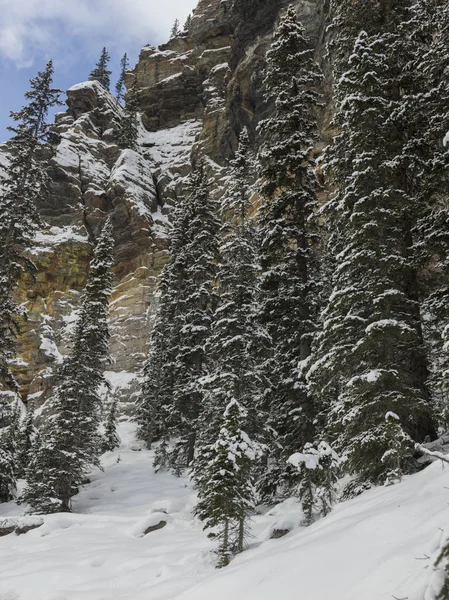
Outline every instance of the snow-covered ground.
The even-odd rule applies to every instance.
[[[104,472],[95,471],[90,482],[74,500],[73,513],[46,516],[42,527],[19,536],[13,534],[0,538],[0,600],[274,600],[389,600],[393,597],[422,600],[432,572],[432,563],[444,528],[449,519],[449,468],[444,469],[438,463],[394,486],[374,489],[353,500],[338,505],[330,515],[307,528],[300,527],[302,515],[297,500],[290,499],[265,514],[254,517],[249,548],[226,568],[218,571],[213,568],[213,545],[191,513],[196,498],[187,477],[178,478],[166,473],[153,473],[151,452],[138,450],[132,424],[122,422],[120,429],[122,444],[120,449],[103,457]],[[23,514],[26,507],[10,503],[0,505],[0,519]],[[292,527],[296,529],[282,539],[269,539],[272,529]],[[143,530],[162,521],[168,522],[165,527],[142,537]]]

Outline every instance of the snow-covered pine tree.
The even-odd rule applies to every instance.
[[[385,422],[383,434],[383,440],[387,449],[381,459],[381,461],[387,470],[385,480],[385,485],[390,485],[400,481],[404,466],[410,460],[414,453],[414,444],[410,437],[404,432],[401,426],[399,418],[395,413],[389,412],[385,416]]]
[[[120,147],[135,150],[137,149],[137,141],[139,132],[137,116],[139,107],[136,85],[134,83],[129,89],[126,95],[126,102],[124,111],[121,117],[117,133],[117,142]]]
[[[409,27],[416,41],[414,68],[425,74],[425,83],[414,93],[412,118],[416,124],[416,134],[409,154],[414,168],[415,178],[414,183],[418,190],[419,219],[414,230],[414,245],[420,277],[421,311],[430,373],[429,384],[436,405],[440,424],[447,428],[449,424],[448,402],[449,398],[449,355],[447,343],[449,339],[449,139],[446,135],[449,131],[449,84],[447,76],[449,61],[447,50],[449,42],[449,4],[441,0],[420,0],[414,7],[414,20],[410,21]]]
[[[120,445],[120,440],[117,433],[118,412],[118,398],[115,394],[110,402],[105,422],[104,443],[103,441],[102,449],[105,451],[112,451]]]
[[[321,516],[326,516],[331,510],[337,499],[337,483],[339,474],[340,460],[338,456],[326,442],[322,441],[318,443],[306,443],[301,453],[295,453],[287,460],[296,470],[299,478],[298,495],[301,501],[305,519],[305,524],[309,525],[314,521],[316,512]]]
[[[171,363],[170,359],[172,344],[171,332],[173,331],[173,320],[171,288],[166,285],[169,275],[170,265],[162,272],[159,282],[159,304],[150,338],[149,349],[143,372],[143,382],[141,391],[137,404],[136,420],[138,427],[138,437],[145,442],[147,448],[151,449],[153,443],[168,437],[166,407],[168,407],[172,398],[173,380],[170,367]],[[167,458],[164,451],[160,457],[158,452],[155,466],[164,466]],[[163,292],[167,289],[167,295]]]
[[[178,281],[179,288],[174,290],[174,300],[178,303],[173,323],[173,332],[172,337],[174,344],[170,350],[170,370],[173,382],[173,397],[168,409],[170,414],[168,418],[172,431],[180,437],[171,454],[170,462],[172,467],[178,470],[190,465],[193,459],[198,430],[198,419],[202,410],[203,392],[201,379],[206,373],[206,362],[205,345],[210,335],[214,310],[217,303],[216,281],[220,224],[216,203],[211,196],[205,166],[201,161],[194,168],[190,178],[189,193],[183,201],[185,207],[180,209],[181,217],[186,234],[186,243],[182,252],[175,260],[184,260],[183,278]]]
[[[173,408],[174,367],[177,354],[177,346],[178,340],[175,320],[179,312],[186,279],[186,260],[185,253],[187,248],[190,216],[190,205],[185,201],[181,201],[173,208],[173,224],[170,236],[170,259],[163,269],[158,281],[158,305],[150,338],[149,350],[143,373],[143,385],[137,404],[136,420],[138,427],[138,437],[144,441],[149,450],[154,442],[162,441],[156,452],[156,466],[163,467],[168,466],[167,446],[169,437],[172,431],[173,420],[170,416]]]
[[[210,459],[202,475],[196,482],[198,490],[199,500],[194,513],[205,522],[204,529],[212,529],[211,537],[219,540],[218,557],[218,567],[224,567],[229,563],[233,555],[243,551],[247,529],[247,522],[255,507],[255,493],[252,481],[252,471],[258,455],[257,447],[242,429],[247,418],[247,413],[234,398],[226,408],[221,428],[216,441],[210,449]]]
[[[7,449],[7,445],[3,439],[6,435],[6,432],[0,430],[0,503],[7,502],[13,498],[16,487],[15,466],[14,455]]]
[[[317,128],[314,111],[321,101],[317,91],[321,78],[302,25],[297,20],[295,8],[290,6],[280,22],[267,55],[267,66],[265,79],[266,99],[274,108],[272,116],[260,123],[259,127],[262,143],[258,157],[261,182],[259,191],[262,198],[258,217],[261,242],[260,260],[262,269],[260,318],[272,340],[272,354],[268,370],[271,379],[270,414],[269,424],[278,435],[271,445],[271,468],[263,484],[267,495],[272,498],[281,488],[290,486],[287,458],[313,438],[314,409],[304,380],[298,371],[298,362],[306,361],[310,354],[311,341],[316,327],[319,299],[319,273],[317,255],[317,236],[312,221],[317,205],[317,185],[313,169],[312,147],[317,136]]]
[[[5,502],[12,499],[16,490],[18,473],[17,448],[20,425],[20,409],[17,401],[11,408],[9,414],[8,426],[0,429],[0,502]]]
[[[47,408],[49,415],[27,471],[28,486],[23,495],[34,512],[47,512],[69,511],[71,498],[81,484],[88,469],[98,463],[98,458],[101,453],[101,438],[98,431],[101,403],[100,388],[105,385],[104,370],[108,356],[109,336],[107,318],[109,299],[112,289],[113,240],[111,221],[107,219],[95,248],[86,285],[82,297],[80,310],[73,337],[71,352],[65,359],[58,375],[58,381]]]
[[[336,83],[336,125],[341,131],[327,151],[326,168],[337,191],[324,208],[330,235],[328,249],[336,265],[333,277],[333,290],[323,313],[323,329],[315,342],[313,363],[307,374],[317,401],[323,406],[327,406],[325,431],[339,452],[347,455],[346,467],[363,484],[384,482],[390,470],[381,460],[389,448],[383,435],[385,413],[391,411],[398,415],[406,432],[418,440],[433,432],[432,416],[426,384],[427,373],[415,293],[416,277],[409,253],[411,200],[403,176],[403,138],[398,133],[401,122],[401,97],[396,95],[397,86],[396,53],[398,32],[370,36],[363,30],[356,40],[347,70]],[[415,466],[411,457],[402,467],[403,473],[412,470]]]
[[[203,406],[199,426],[200,435],[198,456],[195,462],[195,473],[198,474],[208,457],[204,447],[214,443],[221,425],[221,417],[226,406],[233,398],[248,412],[247,431],[252,437],[259,436],[262,428],[259,412],[266,384],[263,363],[259,362],[260,348],[269,345],[270,341],[266,333],[257,321],[256,304],[258,293],[258,275],[256,229],[252,216],[253,208],[251,183],[255,177],[254,161],[250,155],[248,134],[245,128],[240,136],[239,145],[229,171],[229,184],[222,201],[222,213],[223,221],[218,272],[217,276],[219,303],[214,315],[211,334],[205,345],[209,368],[203,384],[204,388]]]
[[[124,100],[125,92],[125,81],[126,73],[128,69],[129,65],[129,60],[126,53],[125,53],[122,58],[120,62],[120,74],[118,79],[116,83],[115,89],[117,101],[120,103]]]
[[[35,407],[33,401],[29,401],[27,405],[27,411],[25,416],[20,423],[20,427],[18,432],[16,450],[16,463],[17,477],[21,478],[25,477],[26,470],[30,461],[33,444],[36,438],[36,430],[34,426],[34,417]]]
[[[102,86],[108,90],[110,89],[110,76],[112,71],[108,70],[108,65],[110,60],[110,56],[105,47],[102,50],[100,57],[95,67],[91,72],[89,76],[89,81],[98,81]]]
[[[11,113],[11,117],[15,124],[7,128],[14,134],[6,144],[9,162],[0,192],[0,387],[17,391],[18,386],[8,366],[15,353],[15,343],[20,327],[20,322],[26,315],[23,307],[18,305],[13,297],[19,279],[23,273],[34,273],[34,264],[26,254],[27,249],[31,246],[33,238],[41,223],[35,205],[48,191],[49,180],[46,172],[47,164],[44,158],[43,148],[49,143],[49,127],[46,121],[49,109],[60,104],[59,97],[61,91],[52,87],[53,65],[50,60],[44,70],[30,80],[30,90],[25,93],[26,103],[21,110]]]

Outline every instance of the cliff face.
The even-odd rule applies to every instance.
[[[38,268],[37,282],[24,281],[19,294],[29,309],[29,319],[21,339],[20,357],[15,368],[23,387],[24,396],[42,402],[52,385],[57,367],[67,349],[66,344],[76,313],[80,291],[85,283],[92,245],[107,215],[111,215],[116,241],[115,288],[111,303],[112,359],[110,378],[115,388],[130,392],[129,384],[139,371],[146,353],[149,326],[156,306],[155,289],[158,275],[167,258],[167,238],[169,231],[170,209],[184,189],[185,178],[190,168],[190,155],[200,147],[210,159],[211,174],[219,178],[235,149],[239,132],[246,125],[253,137],[257,124],[270,110],[263,101],[262,81],[265,55],[279,14],[289,3],[283,0],[200,0],[194,12],[189,31],[156,48],[148,46],[142,49],[138,63],[127,75],[127,86],[136,85],[142,117],[139,152],[119,149],[113,135],[123,111],[113,97],[96,82],[80,83],[67,91],[67,110],[57,115],[53,129],[56,141],[51,162],[52,194],[38,207],[47,227],[37,238],[33,257]],[[297,0],[297,10],[321,59],[327,0]],[[323,131],[329,118],[323,112]]]

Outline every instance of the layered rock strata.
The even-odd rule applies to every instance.
[[[67,111],[57,114],[53,129],[54,145],[51,160],[51,195],[38,207],[47,228],[38,235],[32,252],[38,271],[36,282],[22,281],[20,298],[28,308],[29,318],[21,338],[20,356],[14,368],[21,383],[24,399],[35,399],[39,406],[49,394],[59,365],[67,351],[81,291],[85,283],[93,243],[107,215],[112,219],[116,244],[114,293],[111,299],[111,363],[109,375],[113,391],[129,397],[147,351],[149,327],[157,305],[155,293],[158,275],[166,262],[171,208],[185,192],[185,180],[190,170],[190,154],[205,153],[210,173],[217,180],[216,193],[220,194],[220,183],[235,149],[239,132],[246,125],[253,140],[258,122],[269,113],[271,107],[265,104],[262,85],[265,56],[278,17],[289,2],[282,0],[200,0],[193,13],[189,30],[159,47],[145,46],[134,69],[127,74],[126,85],[136,85],[141,114],[138,151],[121,150],[115,142],[115,134],[123,109],[98,82],[87,82],[73,86],[67,92]],[[320,59],[323,55],[327,0],[297,0],[297,9]],[[321,116],[324,139],[330,116],[329,111]],[[0,175],[6,159],[0,148]]]

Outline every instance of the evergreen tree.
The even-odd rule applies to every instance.
[[[173,39],[179,36],[180,34],[180,24],[179,19],[175,19],[170,34],[170,39]]]
[[[116,395],[114,395],[110,403],[109,409],[105,423],[105,430],[103,448],[104,451],[112,451],[120,445],[120,440],[117,433],[117,416],[118,400]]]
[[[30,461],[33,445],[37,435],[34,425],[34,403],[29,401],[25,418],[21,421],[18,433],[16,452],[16,461],[17,477],[22,478],[25,476],[26,470]]]
[[[385,416],[385,423],[383,435],[385,445],[387,449],[381,459],[382,463],[386,469],[385,484],[390,485],[400,481],[404,467],[411,459],[414,453],[414,445],[412,440],[403,430],[400,424],[399,417],[394,413],[389,412]]]
[[[434,431],[426,386],[427,376],[416,296],[416,275],[410,255],[410,227],[414,203],[404,177],[404,140],[398,132],[402,129],[401,97],[396,95],[398,75],[392,50],[398,51],[397,32],[370,36],[363,31],[358,37],[349,60],[349,68],[336,83],[337,106],[335,124],[341,131],[327,152],[326,167],[336,191],[324,209],[330,233],[328,248],[336,266],[333,276],[333,289],[323,314],[323,329],[316,340],[314,362],[307,374],[316,398],[325,411],[326,433],[335,443],[336,449],[347,456],[346,467],[362,482],[385,482],[390,468],[381,460],[390,447],[384,434],[384,415],[390,411],[398,415],[407,433],[418,440]],[[414,468],[414,462],[410,460],[400,467],[406,473]]]
[[[108,90],[110,89],[110,76],[112,72],[108,69],[108,65],[110,60],[110,56],[105,47],[102,50],[100,57],[95,67],[91,72],[89,76],[89,81],[98,81],[102,86]]]
[[[5,435],[5,431],[0,431],[0,503],[6,502],[13,499],[16,488],[15,465],[13,454],[7,448],[3,438]]]
[[[136,150],[138,146],[137,141],[139,132],[137,115],[138,113],[139,103],[135,83],[128,91],[123,115],[121,117],[117,135],[117,142],[120,147]]]
[[[20,409],[17,401],[10,410],[8,426],[0,429],[0,502],[5,502],[12,499],[16,490],[17,484],[18,467],[17,462],[17,447],[20,422]]]
[[[175,206],[173,212],[173,225],[170,240],[170,259],[163,269],[158,281],[158,306],[152,331],[150,337],[149,352],[144,368],[142,390],[137,405],[138,437],[145,441],[147,448],[151,448],[154,442],[162,441],[156,452],[156,466],[164,466],[168,465],[167,442],[171,431],[170,424],[173,420],[170,416],[173,405],[174,369],[177,353],[178,336],[175,322],[182,305],[181,301],[186,279],[186,251],[188,240],[190,213],[190,206],[185,200]]]
[[[301,500],[306,525],[310,525],[314,521],[316,510],[320,516],[326,516],[331,510],[337,499],[337,484],[340,464],[340,460],[338,456],[327,443],[323,442],[313,444],[305,443],[302,453],[296,453],[287,460],[296,470],[299,478],[298,493]]]
[[[191,26],[192,20],[192,16],[193,15],[189,14],[186,19],[184,26],[184,32],[189,32]]]
[[[159,304],[150,338],[148,357],[144,366],[142,390],[137,405],[136,419],[138,426],[138,437],[144,441],[147,448],[151,449],[153,443],[168,435],[166,427],[167,421],[167,415],[165,411],[170,402],[173,388],[173,384],[170,369],[169,352],[172,340],[170,335],[172,331],[173,317],[170,292],[171,288],[166,284],[170,277],[170,267],[166,267],[161,274],[159,282]],[[166,460],[166,453],[163,452],[163,465]]]
[[[200,433],[199,449],[195,467],[196,474],[207,460],[207,455],[202,449],[216,440],[221,424],[221,414],[233,398],[248,412],[247,431],[252,436],[261,434],[261,420],[259,412],[262,406],[266,382],[263,363],[259,363],[260,348],[269,344],[268,335],[258,323],[255,305],[258,293],[257,285],[259,269],[256,258],[256,230],[254,220],[250,215],[252,211],[252,190],[249,183],[254,174],[254,163],[249,153],[249,141],[246,129],[241,134],[238,148],[229,173],[229,185],[224,197],[222,207],[223,222],[222,229],[222,239],[219,250],[219,264],[217,276],[219,303],[215,312],[210,336],[206,343],[206,353],[208,360],[208,372],[203,381],[204,395],[199,427]]]
[[[415,38],[417,47],[412,68],[425,74],[425,82],[414,96],[414,110],[412,116],[417,125],[417,135],[410,153],[415,175],[415,185],[418,189],[419,218],[414,230],[414,245],[420,277],[421,311],[430,372],[429,385],[436,404],[440,423],[446,427],[449,423],[448,401],[449,397],[449,355],[447,346],[449,326],[449,146],[446,134],[449,130],[449,83],[447,77],[449,62],[447,47],[449,40],[449,6],[441,0],[420,0],[415,7],[414,19],[409,24],[410,36]]]
[[[172,340],[173,344],[169,351],[169,364],[168,369],[173,382],[173,395],[167,407],[168,413],[167,418],[171,433],[180,437],[170,456],[170,465],[179,470],[189,465],[193,460],[203,399],[202,377],[207,373],[206,364],[205,344],[210,335],[214,310],[217,300],[215,285],[218,253],[218,236],[220,225],[215,204],[211,197],[204,166],[201,162],[193,170],[190,181],[190,192],[183,201],[185,206],[180,209],[181,232],[186,233],[186,242],[181,254],[172,258],[175,262],[182,261],[182,277],[176,277],[176,286],[172,289],[173,299],[177,304],[174,314]]]
[[[8,365],[15,353],[15,342],[20,329],[20,321],[26,317],[25,309],[17,304],[14,297],[19,278],[25,273],[34,274],[35,268],[30,258],[26,256],[27,249],[31,246],[33,237],[41,224],[36,207],[37,199],[42,199],[48,191],[49,182],[43,150],[49,142],[49,127],[46,121],[49,109],[60,104],[59,97],[61,91],[52,87],[53,66],[51,61],[46,65],[46,69],[30,80],[30,90],[25,93],[27,104],[20,110],[9,115],[16,124],[7,128],[14,134],[6,144],[9,161],[5,178],[0,191],[0,386],[17,391],[18,387]],[[5,403],[2,397],[0,403]]]
[[[111,222],[107,220],[94,251],[87,283],[83,293],[79,315],[74,331],[71,352],[65,359],[59,373],[58,381],[48,406],[49,416],[27,472],[28,485],[23,496],[35,512],[70,511],[70,500],[81,484],[88,468],[98,463],[98,458],[101,453],[101,439],[98,431],[101,404],[100,387],[105,384],[104,369],[108,354],[109,337],[107,315],[110,294],[112,290],[113,239]]]
[[[129,67],[129,60],[126,53],[125,53],[122,58],[120,62],[120,75],[117,81],[115,88],[117,101],[121,103],[124,99],[125,87],[125,81],[126,73]]]
[[[210,536],[220,541],[217,553],[219,557],[218,567],[227,566],[234,553],[243,552],[248,518],[254,510],[255,502],[254,488],[251,479],[252,468],[258,454],[257,448],[241,428],[247,416],[246,412],[234,398],[225,409],[224,420],[216,441],[209,450],[210,459],[202,476],[196,480],[199,497],[199,501],[194,512],[205,522],[204,529],[214,529]]]
[[[259,224],[261,243],[261,322],[266,328],[273,344],[269,367],[272,391],[269,398],[270,425],[278,435],[271,445],[271,468],[263,484],[267,495],[272,498],[280,488],[289,486],[289,469],[285,469],[287,458],[307,441],[313,439],[313,426],[314,412],[306,384],[298,369],[298,362],[306,361],[310,354],[311,341],[316,327],[319,295],[317,249],[317,236],[312,223],[317,204],[317,186],[313,172],[314,162],[310,153],[318,131],[313,113],[320,101],[316,90],[321,78],[302,26],[297,20],[294,7],[290,6],[279,25],[268,53],[265,81],[267,101],[274,107],[272,116],[260,123],[259,130],[263,140],[259,154],[261,207],[259,213]]]

